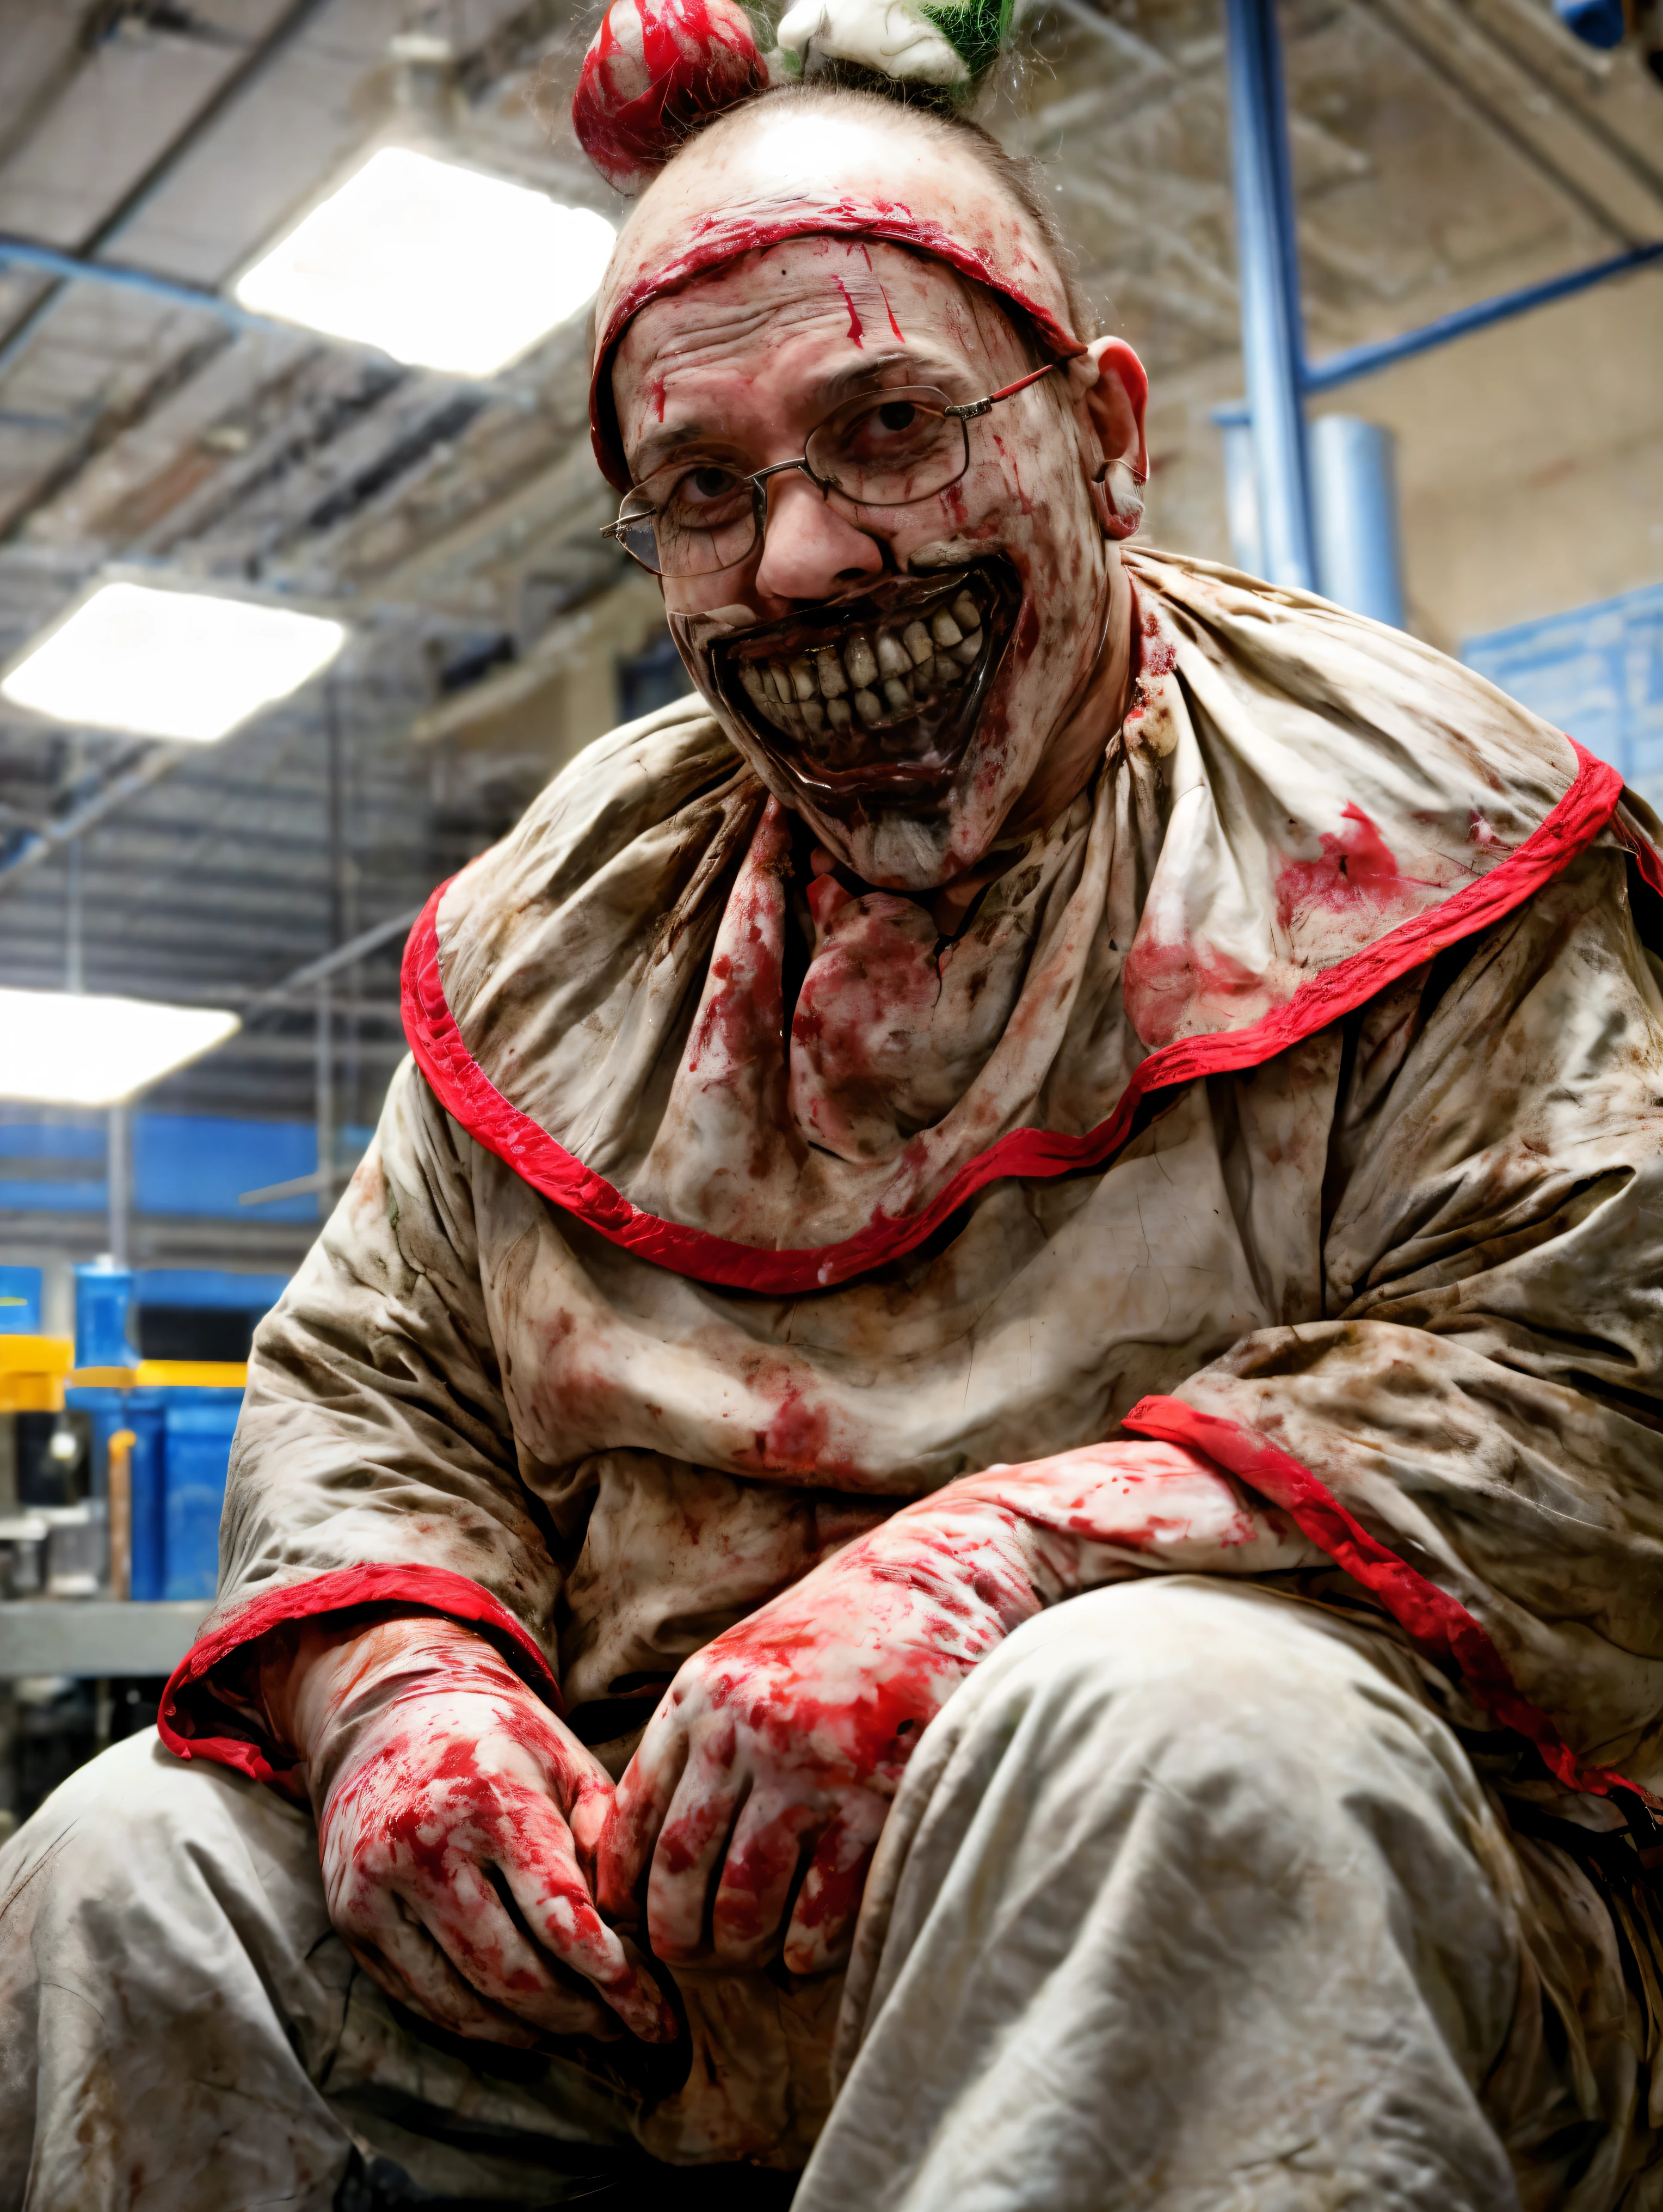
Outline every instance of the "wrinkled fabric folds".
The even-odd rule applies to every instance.
[[[1019,1629],[951,1701],[920,1747],[881,1844],[847,1984],[836,2057],[840,2094],[795,2201],[801,2212],[1320,2212],[1351,2203],[1419,2212],[1638,2212],[1663,2200],[1648,2053],[1654,2033],[1656,1983],[1612,1936],[1598,1943],[1607,1899],[1561,1850],[1508,1836],[1503,1793],[1481,1785],[1453,1729],[1427,1711],[1412,1666],[1383,1638],[1253,1589],[1174,1578],[1078,1598]]]

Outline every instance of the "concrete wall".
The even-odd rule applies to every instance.
[[[1455,343],[1334,393],[1320,405],[1387,423],[1397,432],[1405,574],[1411,629],[1448,651],[1476,633],[1572,608],[1663,578],[1663,267],[1656,267]],[[1153,394],[1149,542],[1228,561],[1221,436],[1208,417],[1212,405],[1241,393],[1239,361],[1223,356]]]

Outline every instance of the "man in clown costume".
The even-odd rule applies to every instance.
[[[576,113],[598,164],[641,193],[595,306],[593,434],[626,549],[655,573],[697,695],[592,745],[505,839],[435,895],[407,955],[408,1062],[354,1184],[258,1342],[226,1510],[221,1597],[149,1739],[118,1746],[62,1788],[0,1856],[0,2204],[47,2208],[747,2203],[796,2173],[798,2212],[1635,2212],[1663,2203],[1662,1949],[1649,1893],[1663,1773],[1663,1123],[1658,825],[1611,769],[1414,640],[1205,563],[1136,550],[1145,380],[1125,344],[1095,333],[1030,186],[975,127],[872,86],[968,83],[985,24],[804,0],[768,66],[721,0],[618,1],[590,52]]]

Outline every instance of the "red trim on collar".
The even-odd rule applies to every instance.
[[[231,1653],[281,1625],[367,1605],[398,1604],[429,1611],[479,1627],[556,1713],[563,1710],[559,1687],[545,1657],[523,1625],[490,1594],[464,1576],[436,1566],[370,1565],[328,1571],[255,1597],[209,1634],[199,1638],[169,1679],[161,1704],[157,1730],[165,1747],[181,1759],[203,1759],[234,1768],[259,1781],[273,1780],[276,1771],[255,1742],[243,1736],[201,1736],[187,1733],[194,1716],[179,1699]]]
[[[1642,878],[1654,892],[1663,898],[1663,860],[1648,839],[1633,825],[1619,817],[1612,824],[1617,835],[1634,859]]]
[[[1424,1652],[1457,1665],[1473,1693],[1498,1722],[1532,1741],[1556,1778],[1569,1787],[1604,1796],[1615,1789],[1630,1791],[1654,1808],[1659,1798],[1612,1769],[1584,1765],[1544,1711],[1522,1696],[1489,1634],[1466,1608],[1367,1532],[1309,1468],[1245,1424],[1206,1413],[1174,1397],[1156,1395],[1139,1401],[1121,1425],[1127,1432],[1199,1449],[1290,1516],[1303,1534],[1379,1601]]]
[[[1571,741],[1579,769],[1566,796],[1512,854],[1435,908],[1391,929],[1369,946],[1302,983],[1284,1005],[1242,1030],[1184,1038],[1151,1052],[1138,1067],[1110,1116],[1080,1137],[1024,1127],[1008,1133],[960,1169],[926,1206],[902,1217],[877,1217],[851,1237],[822,1248],[762,1249],[659,1218],[637,1207],[501,1095],[471,1056],[446,1000],[440,969],[436,917],[446,884],[434,892],[409,938],[402,975],[405,1032],[416,1061],[445,1109],[474,1138],[540,1193],[609,1240],[657,1264],[704,1283],[774,1296],[799,1295],[847,1280],[911,1252],[981,1188],[1003,1178],[1045,1179],[1104,1165],[1127,1139],[1139,1103],[1158,1091],[1264,1062],[1346,1015],[1447,946],[1496,921],[1553,878],[1607,823],[1624,792],[1622,775]]]
[[[847,236],[897,243],[945,262],[1023,310],[1060,360],[1071,359],[1087,349],[1048,307],[1012,283],[1007,272],[931,221],[919,219],[901,204],[841,201],[769,219],[707,214],[693,227],[689,240],[677,256],[636,278],[618,295],[596,350],[590,398],[592,444],[603,474],[620,493],[629,489],[610,404],[610,377],[612,355],[630,319],[652,300],[739,256],[798,238],[821,235]]]

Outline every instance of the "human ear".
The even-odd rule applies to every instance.
[[[1110,337],[1097,339],[1069,364],[1070,381],[1094,499],[1105,534],[1115,538],[1130,538],[1140,525],[1143,512],[1142,489],[1149,473],[1144,425],[1149,380],[1138,357],[1124,341]]]

